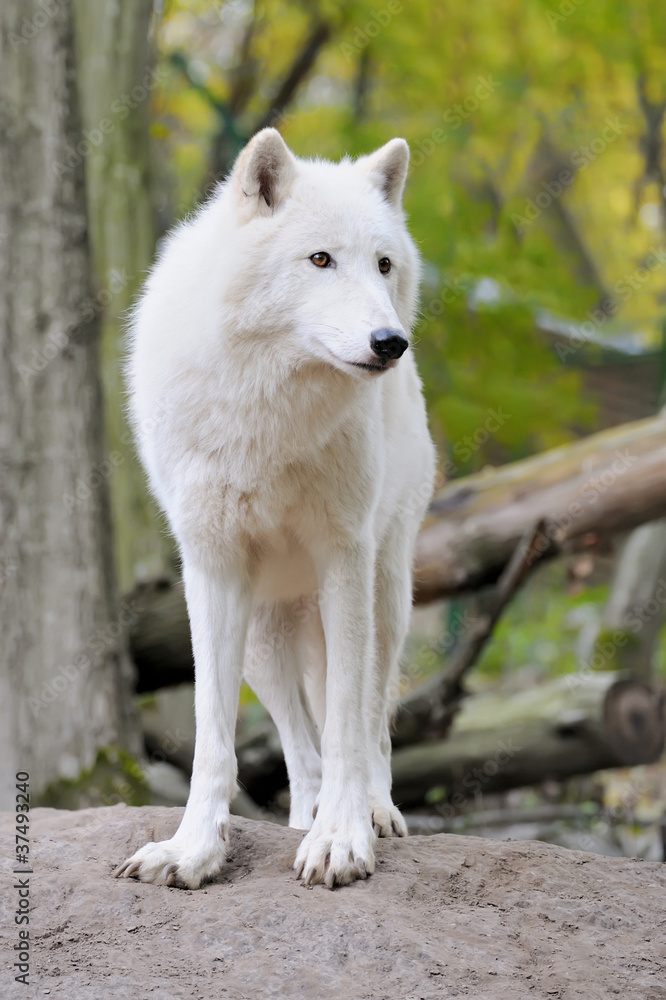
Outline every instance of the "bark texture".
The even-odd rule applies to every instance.
[[[615,650],[615,665],[637,678],[648,680],[652,674],[652,662],[659,634],[666,615],[666,519],[638,527],[628,537],[618,560],[610,593],[602,618],[601,629],[595,644],[602,652],[609,633],[620,631],[626,635],[627,643]],[[592,648],[590,656],[596,651]]]
[[[60,177],[55,167],[80,140],[71,7],[66,1],[49,8],[31,0],[5,0],[0,9],[0,346],[0,633],[4,639],[0,670],[0,752],[3,762],[0,805],[10,807],[15,771],[30,771],[32,792],[61,777],[73,778],[93,763],[98,748],[111,744],[136,746],[129,695],[132,670],[124,647],[122,616],[115,604],[107,484],[100,470],[104,455],[101,389],[98,368],[98,325],[90,310],[91,290],[83,164],[77,161]],[[92,486],[81,500],[80,482],[85,478]]]
[[[120,587],[129,590],[137,577],[159,574],[168,566],[174,547],[147,489],[146,481],[125,416],[125,392],[122,369],[125,318],[144,280],[155,249],[155,231],[150,189],[149,110],[160,80],[150,31],[153,0],[134,0],[130,3],[119,3],[115,0],[73,0],[82,130],[78,140],[85,164],[88,209],[95,287],[94,307],[101,320],[102,377],[106,404],[107,466],[114,526],[116,569]]]
[[[454,481],[438,494],[431,507],[430,516],[418,538],[415,565],[415,598],[418,604],[475,589],[496,581],[528,526],[546,517],[548,523],[542,542],[551,555],[595,545],[599,540],[664,516],[666,509],[666,414],[626,424],[514,463]]]

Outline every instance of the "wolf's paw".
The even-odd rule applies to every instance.
[[[406,823],[400,811],[391,803],[387,805],[381,804],[373,805],[372,810],[372,822],[375,833],[377,837],[387,838],[394,837],[406,837],[408,832]]]
[[[187,845],[176,837],[166,841],[148,843],[120,865],[113,873],[115,877],[135,878],[141,881],[178,888],[196,889],[219,873],[225,861],[229,833],[225,830],[221,835],[217,845],[203,849]]]
[[[315,822],[313,828],[306,836],[299,847],[294,866],[298,878],[302,879],[304,885],[309,886],[321,883],[330,889],[348,884],[358,879],[364,879],[374,872],[375,863],[372,831],[369,825],[360,824],[352,831],[342,831],[328,832]]]

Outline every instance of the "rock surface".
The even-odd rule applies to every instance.
[[[6,878],[2,901],[2,997],[120,1000],[247,1000],[284,997],[290,1000],[429,1000],[467,996],[476,1000],[606,1000],[615,996],[632,1000],[666,999],[666,867],[661,864],[595,856],[534,842],[502,842],[448,835],[378,842],[376,873],[370,879],[339,890],[305,889],[295,880],[291,867],[301,833],[268,824],[233,818],[231,859],[219,880],[196,892],[170,889],[110,877],[113,867],[146,841],[168,838],[178,825],[181,809],[114,807],[73,812],[37,808],[31,815],[31,985],[15,984],[10,969],[17,932],[13,917],[17,895]],[[15,817],[4,814],[0,826],[5,871],[12,867]]]

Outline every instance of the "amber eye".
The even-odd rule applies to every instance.
[[[391,262],[389,258],[385,257],[379,260],[378,265],[379,269],[382,274],[388,274],[391,269]]]
[[[326,252],[321,251],[314,254],[309,258],[311,262],[318,267],[323,268],[328,267],[331,263],[331,256]]]

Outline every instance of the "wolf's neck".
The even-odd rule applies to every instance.
[[[313,455],[323,448],[343,423],[364,389],[371,388],[323,363],[312,362],[303,366],[296,371],[278,367],[269,378],[259,382],[250,377],[242,407],[253,445],[264,451],[267,464],[287,463]]]
[[[175,418],[183,433],[181,440],[186,449],[208,456],[229,471],[230,481],[243,480],[243,487],[277,473],[282,468],[296,462],[315,462],[330,440],[355,418],[362,419],[363,406],[358,402],[373,397],[375,386],[369,385],[321,363],[310,362],[295,370],[279,360],[270,368],[266,358],[256,357],[256,363],[236,363],[227,356],[220,369],[212,362],[204,373],[201,368],[179,377],[180,399]]]

